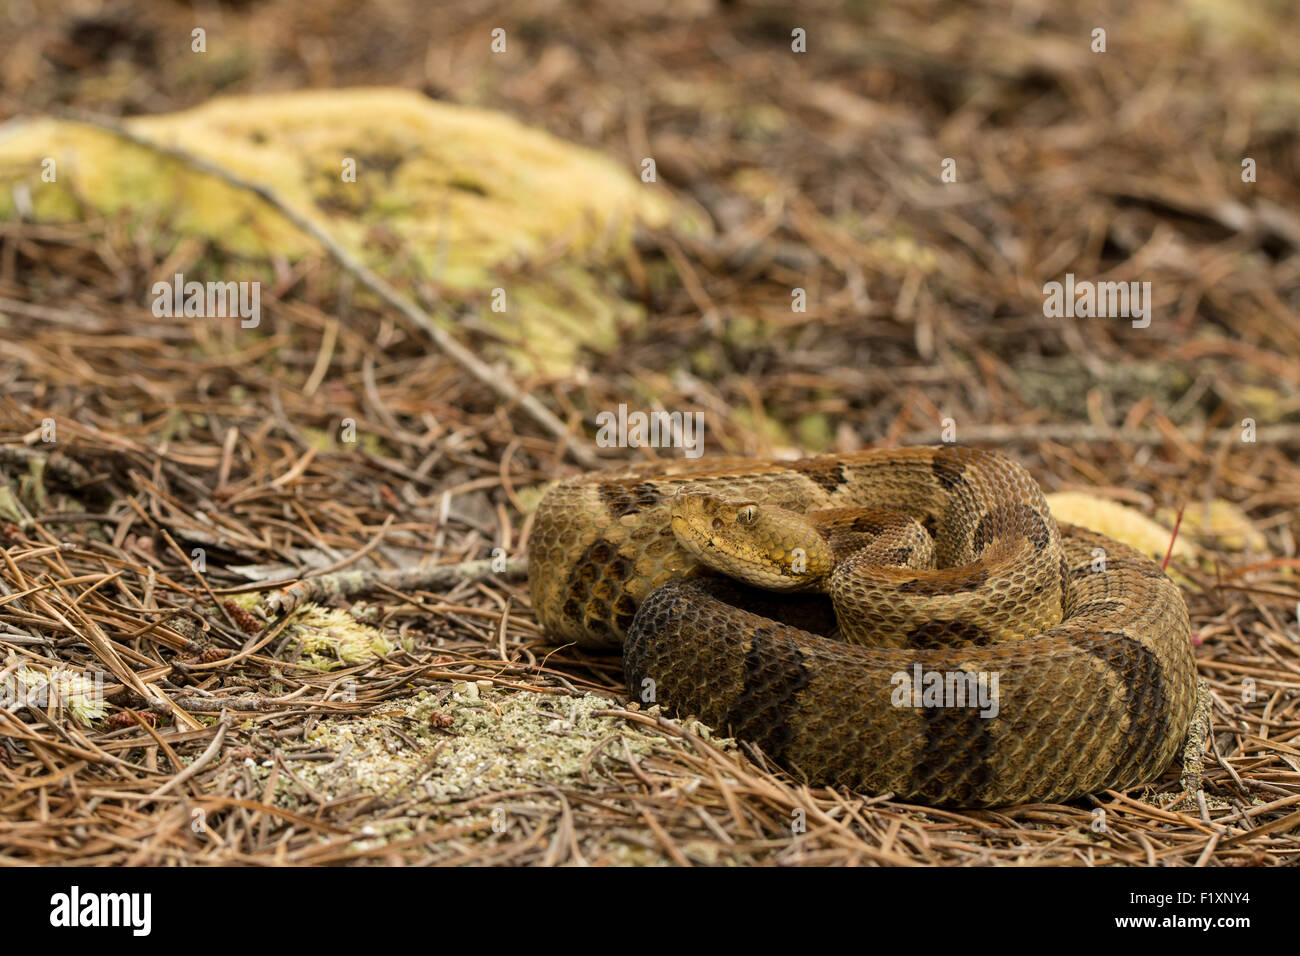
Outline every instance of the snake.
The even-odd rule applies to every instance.
[[[715,459],[663,460],[561,479],[539,501],[527,543],[530,598],[547,634],[591,649],[620,650],[632,699],[703,723],[761,751],[761,755],[811,785],[838,786],[921,805],[975,808],[1062,801],[1151,782],[1168,767],[1188,733],[1197,693],[1189,616],[1180,589],[1152,559],[1116,539],[1053,519],[1039,485],[1020,463],[997,453],[955,445],[870,450],[792,460]]]

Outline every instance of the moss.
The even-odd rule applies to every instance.
[[[378,630],[357,621],[348,611],[341,609],[326,609],[309,602],[296,611],[289,627],[290,634],[298,638],[303,656],[301,664],[327,670],[373,660],[391,653],[394,648],[393,643]]]
[[[523,513],[527,514],[535,511],[546,492],[555,482],[548,482],[543,484],[516,489],[516,494],[522,507]]]
[[[1222,499],[1214,499],[1208,502],[1189,502],[1184,509],[1180,532],[1205,545],[1232,551],[1249,551],[1259,554],[1268,552],[1268,542],[1264,534],[1257,529],[1242,509],[1232,502]],[[1157,519],[1171,527],[1177,519],[1176,510],[1166,508],[1157,512]]]
[[[1172,558],[1179,562],[1195,562],[1201,559],[1201,551],[1183,534],[1174,539],[1171,527],[1166,527],[1135,509],[1112,500],[1080,492],[1058,492],[1045,495],[1051,513],[1057,520],[1082,526],[1127,544],[1158,562],[1162,562],[1173,539]],[[1171,566],[1169,573],[1172,578],[1182,584],[1190,584],[1189,580]]]
[[[795,444],[783,425],[769,414],[762,418],[762,427],[761,432],[769,444],[778,448],[790,448]],[[760,431],[753,411],[747,407],[736,407],[732,417],[735,424],[746,432],[756,433]]]
[[[819,413],[804,415],[799,419],[796,426],[797,432],[802,448],[810,453],[819,453],[827,451],[830,447],[834,436],[834,429],[827,416]]]
[[[522,368],[560,373],[569,369],[583,348],[606,352],[616,345],[619,324],[638,320],[640,311],[594,277],[600,266],[619,260],[629,246],[634,224],[664,225],[671,217],[690,229],[703,228],[612,160],[525,126],[503,114],[432,101],[411,91],[357,88],[217,99],[187,112],[126,120],[129,130],[153,142],[182,149],[240,177],[265,185],[383,274],[406,274],[436,285],[450,300],[477,301],[497,286],[506,287],[514,306],[503,314],[485,314],[485,323],[508,342],[508,357]],[[269,274],[272,255],[295,259],[316,251],[315,243],[255,196],[157,151],[76,122],[41,119],[14,126],[0,140],[0,216],[13,213],[15,188],[26,190],[39,221],[69,221],[88,214],[125,214],[144,236],[163,228],[207,241],[225,254],[246,259],[251,272]],[[40,165],[47,156],[56,160],[57,181],[42,182]],[[519,267],[543,256],[549,265],[534,276]],[[342,179],[346,160],[355,161],[355,183]],[[393,241],[376,243],[376,233]]]

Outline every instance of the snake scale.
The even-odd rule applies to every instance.
[[[1150,781],[1170,763],[1187,733],[1197,693],[1188,614],[1178,587],[1144,554],[1095,532],[1055,522],[1037,485],[1022,466],[1000,455],[956,446],[869,451],[793,461],[713,460],[659,463],[560,481],[541,500],[529,541],[529,588],[538,618],[551,635],[590,647],[621,648],[631,694],[751,742],[802,779],[933,805],[976,807],[1059,800]],[[823,596],[773,591],[730,579],[705,562],[714,529],[730,530],[725,519],[758,526],[763,511],[840,515],[833,524],[871,539],[870,510],[855,530],[854,508],[908,514],[933,542],[934,566],[907,566],[907,547],[897,562],[864,571],[883,632],[874,644],[846,642]],[[672,516],[694,492],[701,496],[702,542],[686,546]]]

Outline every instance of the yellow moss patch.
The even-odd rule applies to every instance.
[[[1169,545],[1173,530],[1131,508],[1113,501],[1079,492],[1061,492],[1046,495],[1049,508],[1057,520],[1079,525],[1106,535],[1129,545],[1158,561],[1163,561]],[[1198,559],[1199,550],[1181,533],[1174,546],[1173,559],[1193,562]]]
[[[1235,503],[1222,499],[1215,499],[1207,503],[1201,502],[1186,505],[1180,530],[1203,544],[1231,551],[1241,551],[1248,550],[1259,553],[1267,551],[1268,545],[1266,538]],[[1170,509],[1162,509],[1156,515],[1162,522],[1172,525],[1176,519],[1176,512]]]
[[[90,726],[105,716],[106,709],[101,687],[81,674],[59,666],[53,668],[25,664],[0,680],[0,703],[12,706],[18,702],[34,705],[48,713],[66,713],[84,726]]]
[[[595,266],[613,261],[625,251],[636,221],[662,225],[674,211],[664,194],[598,153],[582,149],[499,113],[433,101],[410,91],[383,88],[297,92],[217,99],[187,112],[126,120],[129,131],[158,144],[179,148],[241,178],[266,186],[390,278],[410,277],[477,302],[497,286],[506,289],[506,312],[485,311],[492,329],[520,347],[509,352],[518,364],[563,372],[583,345],[606,350],[615,342],[616,323],[640,314],[573,264]],[[0,136],[0,216],[28,206],[37,220],[70,221],[85,215],[127,212],[133,222],[200,237],[231,253],[264,262],[273,254],[294,258],[315,251],[315,244],[255,196],[167,156],[86,124],[40,118],[11,128]],[[544,257],[546,269],[530,276],[526,264]],[[46,160],[54,160],[55,180],[43,181]],[[355,181],[345,181],[344,171],[355,162]]]
[[[300,640],[303,654],[301,663],[327,670],[372,660],[390,653],[394,648],[393,643],[378,630],[361,623],[343,609],[326,609],[310,603],[304,605],[294,615],[289,631]]]

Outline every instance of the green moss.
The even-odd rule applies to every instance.
[[[811,453],[820,453],[829,449],[834,438],[834,429],[828,418],[822,413],[806,415],[800,418],[796,426],[797,432],[802,448]]]

